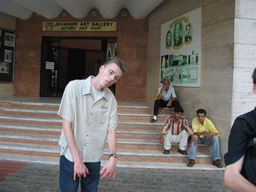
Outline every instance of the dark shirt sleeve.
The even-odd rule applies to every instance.
[[[228,146],[228,152],[224,155],[225,163],[227,166],[236,162],[245,154],[247,148],[249,143],[251,142],[254,137],[255,136],[251,133],[250,126],[246,120],[238,117],[235,121],[232,127],[231,132],[229,137]]]

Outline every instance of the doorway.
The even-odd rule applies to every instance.
[[[62,97],[63,92],[67,84],[71,81],[77,79],[85,79],[91,75],[96,76],[98,72],[100,66],[106,61],[109,56],[109,46],[115,43],[115,47],[116,48],[116,38],[84,38],[64,37],[66,38],[58,37],[42,37],[42,51],[40,91],[40,97]],[[114,94],[115,92],[115,85],[109,87]],[[116,54],[116,49],[114,49],[114,54]]]
[[[82,49],[68,49],[68,53],[67,78],[67,82],[77,79],[83,79],[85,76],[86,57],[86,51]]]

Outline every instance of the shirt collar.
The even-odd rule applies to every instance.
[[[198,118],[199,117],[196,117],[199,124],[201,125],[205,125],[205,124],[207,117],[205,117],[203,124],[201,124]]]
[[[85,82],[84,82],[82,95],[92,94],[92,86],[91,79],[95,76],[89,76],[86,80],[85,78]],[[109,88],[103,88],[103,90],[101,92],[101,96],[107,100],[109,100],[108,92],[105,90]]]
[[[173,114],[171,117],[170,115],[170,121],[173,122],[175,121],[174,116]],[[182,121],[182,117],[181,117],[178,122],[181,122]]]

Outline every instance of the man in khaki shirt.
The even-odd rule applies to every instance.
[[[116,134],[115,129],[117,125],[117,102],[112,92],[107,88],[116,82],[126,70],[123,61],[116,57],[112,57],[103,65],[99,69],[99,74],[95,77],[91,76],[84,80],[76,80],[69,82],[65,89],[58,113],[59,116],[63,118],[63,128],[59,142],[61,147],[60,168],[60,187],[61,191],[77,191],[79,184],[79,176],[81,179],[81,191],[97,192],[100,174],[103,174],[101,179],[110,177],[112,174],[115,179],[116,165]],[[110,153],[109,160],[100,172],[100,161],[103,154],[106,138],[108,139],[108,145],[110,149]]]

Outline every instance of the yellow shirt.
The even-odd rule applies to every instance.
[[[206,116],[203,124],[200,123],[198,119],[198,117],[197,117],[193,119],[192,124],[192,128],[194,133],[197,132],[201,132],[206,131],[210,133],[217,133],[218,136],[220,136],[220,135],[217,129],[210,119],[209,120]],[[203,138],[204,138],[204,135],[201,135],[198,137]]]
[[[74,136],[79,153],[82,158],[83,162],[96,162],[100,161],[104,151],[107,132],[110,130],[115,130],[117,126],[117,103],[115,98],[112,92],[108,88],[104,88],[100,93],[99,97],[95,98],[92,88],[91,80],[92,76],[91,76],[85,80],[76,80],[69,82],[65,89],[60,106],[58,113],[59,116],[71,122]],[[60,137],[59,144],[61,147],[61,155],[65,155],[68,160],[73,162],[73,157],[67,143],[63,130]]]

